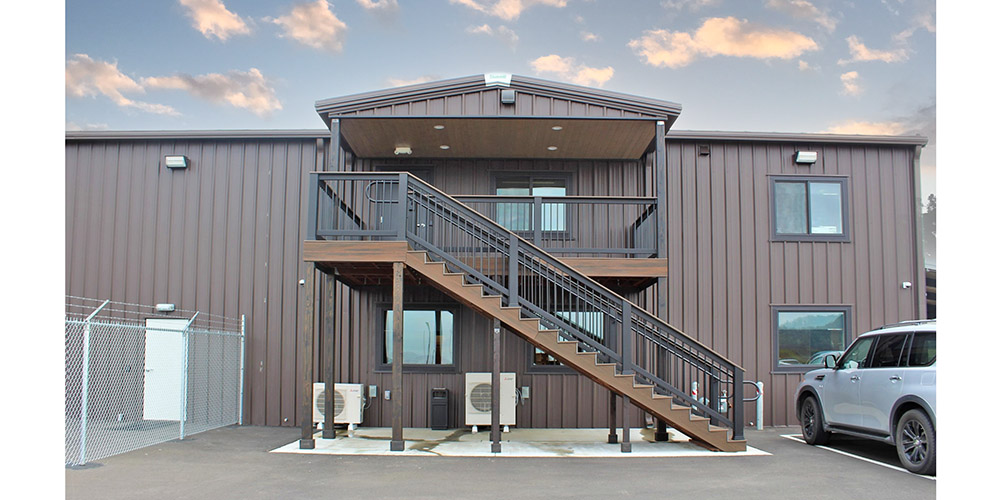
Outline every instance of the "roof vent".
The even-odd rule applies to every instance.
[[[511,104],[511,105],[515,103],[516,94],[515,90],[511,89],[503,89],[501,91],[500,100],[501,104]]]

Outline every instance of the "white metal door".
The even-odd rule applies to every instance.
[[[182,332],[188,321],[187,319],[173,319],[151,318],[146,320],[144,382],[143,411],[143,420],[157,420],[180,421],[181,411],[183,356],[183,341]]]

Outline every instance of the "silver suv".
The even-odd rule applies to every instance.
[[[823,359],[824,368],[808,372],[796,390],[796,411],[805,441],[811,444],[825,444],[833,432],[882,441],[894,445],[905,469],[918,474],[934,474],[936,465],[936,320],[907,322],[888,326],[860,335],[840,358],[832,354]]]

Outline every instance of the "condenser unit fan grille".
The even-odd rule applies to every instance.
[[[479,383],[472,390],[469,397],[472,407],[478,411],[486,413],[491,411],[492,405],[492,395],[491,384],[487,383]]]
[[[340,392],[335,390],[334,393],[334,412],[337,417],[343,412],[345,405],[344,398]],[[325,417],[325,404],[326,390],[322,390],[316,398],[316,406],[320,414]]]

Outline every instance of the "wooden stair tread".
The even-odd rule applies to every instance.
[[[567,359],[569,365],[584,374],[606,385],[614,391],[631,398],[634,403],[664,419],[679,430],[709,448],[725,451],[741,451],[746,449],[746,440],[729,440],[729,428],[711,425],[710,419],[693,414],[691,407],[674,403],[673,396],[656,393],[653,385],[635,383],[636,375],[617,373],[617,363],[597,362],[599,352],[578,350],[579,340],[562,340],[560,329],[542,328],[540,318],[520,318],[521,306],[504,306],[501,295],[485,295],[482,283],[466,283],[466,273],[449,272],[444,262],[429,261],[427,251],[409,251],[407,262],[420,267],[416,269],[444,291],[450,290],[456,297],[488,315],[492,315],[505,322],[517,334],[544,348],[551,353],[558,353]],[[468,289],[476,287],[480,289],[478,296],[472,296],[473,290]],[[568,357],[570,348],[577,357]],[[513,323],[514,310],[519,321]],[[666,406],[661,400],[671,400]],[[629,386],[639,392],[628,391]],[[630,379],[631,384],[624,381]],[[412,262],[419,259],[419,263]]]

